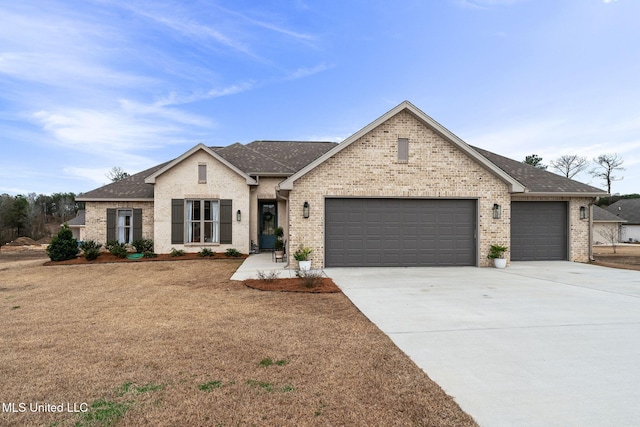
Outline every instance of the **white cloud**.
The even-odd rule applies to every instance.
[[[286,80],[294,80],[311,76],[312,75],[320,73],[332,68],[334,67],[329,65],[322,63],[312,67],[308,68],[304,67],[299,68],[293,72],[289,74],[286,78]]]
[[[603,3],[607,4],[619,1],[617,0],[603,0]]]

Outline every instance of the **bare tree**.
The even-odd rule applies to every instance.
[[[114,166],[106,175],[112,182],[116,182],[126,178],[130,176],[130,174],[126,172],[121,168],[117,166]]]
[[[617,153],[609,154],[611,153],[598,156],[594,161],[598,166],[590,171],[589,173],[596,178],[602,179],[607,184],[607,192],[611,195],[611,185],[613,181],[621,180],[624,178],[613,175],[617,171],[622,171],[626,169],[622,167],[623,160]]]
[[[566,177],[571,179],[576,175],[582,171],[587,168],[589,163],[586,157],[580,156],[574,154],[572,155],[564,155],[560,156],[557,160],[550,162],[551,167]]]
[[[613,254],[617,253],[617,246],[619,239],[619,228],[618,224],[603,224],[599,230],[598,229],[598,234],[608,243],[610,243],[613,249]]]
[[[542,164],[542,157],[541,157],[536,154],[531,154],[533,155],[527,155],[524,160],[523,163],[528,164],[535,167],[539,169],[545,170],[547,169],[547,165]]]

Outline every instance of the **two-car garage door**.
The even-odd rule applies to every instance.
[[[476,266],[476,200],[460,199],[425,199],[327,198],[325,202],[325,241],[326,267],[361,266]]]

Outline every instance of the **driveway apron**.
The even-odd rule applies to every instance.
[[[482,426],[632,426],[640,423],[640,272],[566,262],[520,262],[504,270],[471,267],[453,268],[332,268],[325,271],[354,304]]]

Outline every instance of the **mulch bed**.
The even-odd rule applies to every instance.
[[[302,280],[299,278],[276,279],[271,281],[252,279],[245,280],[244,284],[250,288],[265,291],[292,292],[319,293],[337,293],[341,292],[337,285],[333,281],[332,279],[326,277],[321,279],[319,284],[313,287],[306,287],[302,284]]]
[[[90,261],[82,256],[80,256],[70,260],[60,261],[49,261],[44,263],[45,266],[60,265],[76,265],[125,262],[130,263],[134,263],[154,261],[170,261],[193,260],[231,259],[243,259],[249,257],[245,253],[238,257],[229,257],[222,253],[216,253],[211,257],[202,257],[195,253],[186,253],[181,256],[172,256],[169,254],[158,254],[158,256],[154,258],[146,258],[134,259],[120,258],[110,253],[101,253],[99,257],[95,260]]]

